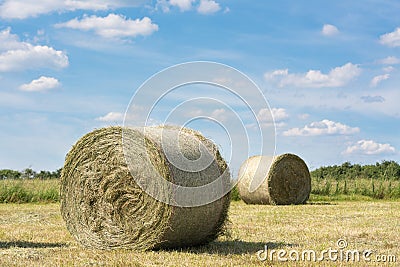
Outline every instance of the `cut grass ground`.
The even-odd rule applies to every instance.
[[[195,266],[268,266],[272,265],[287,266],[339,266],[340,262],[295,262],[281,263],[277,260],[260,262],[255,254],[267,244],[270,249],[290,251],[314,250],[318,252],[330,248],[335,249],[337,239],[345,239],[348,243],[348,249],[366,250],[370,248],[373,252],[371,259],[375,259],[376,255],[397,255],[397,263],[389,263],[388,266],[398,266],[400,259],[400,234],[400,202],[378,201],[368,201],[312,202],[306,205],[290,206],[274,206],[246,205],[241,201],[232,203],[229,214],[231,222],[230,226],[231,238],[223,237],[209,245],[188,249],[139,252],[124,250],[106,251],[83,249],[68,233],[60,216],[58,204],[0,204],[0,266]],[[357,266],[382,266],[382,263],[371,263],[359,262]]]

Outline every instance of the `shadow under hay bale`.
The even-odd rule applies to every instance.
[[[301,158],[293,154],[284,154],[276,157],[268,156],[255,156],[248,159],[243,163],[239,171],[239,176],[238,189],[240,197],[246,204],[267,204],[278,205],[301,204],[305,203],[309,198],[311,190],[311,180],[310,173],[306,164]],[[255,184],[261,186],[254,188]]]
[[[145,131],[119,127],[110,127],[96,130],[82,137],[73,147],[67,156],[61,177],[61,213],[68,229],[77,240],[86,247],[103,249],[124,248],[139,250],[162,248],[173,248],[200,245],[210,242],[223,233],[230,201],[229,193],[211,203],[199,206],[187,207],[167,204],[152,197],[143,190],[143,185],[158,192],[161,198],[175,198],[174,191],[159,186],[154,178],[158,176],[172,183],[187,187],[196,187],[207,184],[222,177],[220,187],[228,192],[230,175],[225,162],[214,144],[199,133],[188,129],[168,126],[158,126],[156,127],[144,127]],[[201,156],[200,146],[205,147],[212,157],[212,161],[207,168],[194,172],[180,169],[173,165],[163,149],[161,142],[172,143],[177,142],[168,138],[179,138],[179,146],[169,147],[174,156],[180,153],[190,162]],[[123,146],[129,146],[129,152],[125,158]]]

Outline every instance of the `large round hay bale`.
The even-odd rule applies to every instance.
[[[309,169],[303,160],[299,157],[293,154],[284,154],[276,157],[268,156],[255,156],[248,159],[243,163],[239,171],[238,191],[241,198],[246,204],[267,204],[278,205],[301,204],[305,203],[308,199],[311,191],[311,179]],[[253,190],[251,184],[254,180],[258,181],[259,187]]]
[[[143,181],[150,187],[155,187],[161,195],[173,198],[173,192],[164,188],[158,188],[153,178],[158,175],[175,184],[193,187],[209,183],[224,174],[223,187],[229,186],[230,175],[225,162],[214,144],[197,132],[183,128],[164,126],[145,127],[145,131],[119,127],[109,127],[96,130],[82,137],[73,147],[67,155],[61,177],[61,213],[71,234],[82,244],[87,247],[103,249],[122,248],[145,250],[157,248],[169,248],[199,245],[212,241],[223,232],[230,201],[229,193],[215,201],[205,205],[193,207],[184,207],[168,204],[158,200],[147,194],[136,181]],[[181,153],[188,159],[195,159],[199,157],[199,145],[204,145],[213,157],[213,161],[206,169],[195,172],[180,170],[169,162],[160,143],[161,138],[168,143],[173,143],[168,134],[178,131],[181,147],[172,148],[172,153]],[[128,157],[124,157],[123,142],[131,146]],[[127,162],[134,165],[129,168]],[[145,146],[141,145],[144,139]]]

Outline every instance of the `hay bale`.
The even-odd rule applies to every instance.
[[[284,154],[276,157],[266,156],[255,156],[248,159],[243,163],[239,171],[239,177],[238,188],[241,199],[248,204],[269,204],[276,205],[303,204],[308,200],[311,190],[311,180],[310,173],[306,164],[300,157],[292,154]],[[254,179],[258,180],[256,184],[262,184],[255,190],[251,188],[251,184]]]
[[[161,202],[145,193],[136,181],[144,181],[148,188],[155,188],[161,196],[173,199],[175,193],[166,188],[158,187],[153,178],[157,175],[173,183],[188,186],[197,186],[209,183],[224,173],[223,187],[229,186],[230,175],[225,162],[214,144],[195,131],[173,127],[160,126],[156,127],[146,127],[144,131],[119,127],[109,127],[96,130],[82,137],[73,147],[67,155],[61,178],[61,213],[71,234],[85,247],[102,249],[123,248],[142,250],[191,246],[203,244],[213,240],[223,232],[230,201],[229,193],[209,204],[195,207],[180,207]],[[195,172],[181,170],[171,164],[161,146],[160,140],[166,138],[166,143],[174,143],[171,139],[178,132],[181,146],[172,148],[172,155],[181,153],[188,159],[197,159],[200,155],[199,145],[205,146],[214,159],[207,169]],[[128,157],[124,158],[123,143],[131,148]],[[127,162],[134,165],[129,169]]]

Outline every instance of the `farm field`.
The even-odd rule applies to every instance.
[[[378,260],[385,260],[387,266],[398,266],[400,261],[400,201],[382,201],[312,201],[306,205],[290,206],[271,206],[247,205],[240,201],[232,202],[229,214],[231,223],[229,225],[230,236],[225,236],[210,244],[200,247],[176,250],[166,250],[143,252],[135,252],[127,250],[106,251],[85,249],[79,246],[66,229],[60,215],[58,203],[44,204],[0,204],[0,266],[271,266],[328,266],[349,265],[355,257],[348,262],[329,261],[319,262],[310,261],[302,260],[301,254],[306,250],[314,250],[317,259],[325,249],[340,250],[337,243],[340,238],[340,247],[347,242],[347,247],[340,249],[345,253],[356,250],[360,252],[360,261],[353,264],[359,266],[383,266]],[[272,250],[286,252],[287,262],[280,262],[276,253],[269,257]],[[256,256],[259,250],[263,250],[268,247],[268,260],[262,261]],[[363,250],[372,250],[367,258],[372,262],[365,262],[362,255]],[[295,260],[297,251],[299,255],[299,262]],[[265,253],[259,253],[260,257],[265,257]],[[324,259],[329,259],[326,253]],[[292,253],[290,260],[288,253]]]

